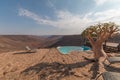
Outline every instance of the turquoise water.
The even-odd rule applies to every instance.
[[[72,51],[83,51],[90,50],[92,48],[85,46],[62,46],[57,48],[59,51],[60,52],[63,54],[67,54],[71,52]]]

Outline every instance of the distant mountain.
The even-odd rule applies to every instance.
[[[65,35],[67,36],[62,36],[60,40],[56,43],[52,45],[51,46],[51,47],[64,46],[81,46],[85,45],[86,41],[85,41],[84,37],[83,37],[80,35]],[[117,34],[113,36],[106,41],[111,42],[120,43],[120,34]],[[90,46],[89,44],[88,46]]]
[[[2,52],[13,51],[20,50],[24,50],[26,46],[30,46],[32,48],[48,48],[60,46],[81,46],[85,44],[85,39],[80,35],[64,35],[66,36],[61,35],[45,36],[41,36],[25,35],[1,35],[0,38],[0,53]],[[115,42],[120,43],[120,34],[116,34],[118,35],[114,35],[111,39],[110,37],[107,41],[111,42]]]
[[[24,50],[26,46],[30,46],[32,48],[42,48],[47,47],[53,44],[57,41],[59,40],[59,36],[53,37],[48,37],[40,36],[26,35],[1,35],[0,38],[0,54],[2,52],[13,51],[20,50]]]
[[[64,46],[79,46],[84,45],[85,41],[85,39],[80,35],[65,35],[67,36],[62,36],[60,40],[56,43],[51,46],[51,47]]]
[[[108,39],[107,41],[112,42],[120,43],[120,33],[117,34]]]

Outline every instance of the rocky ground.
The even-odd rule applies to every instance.
[[[71,52],[70,54],[64,55],[60,53],[59,52],[56,48],[49,48],[47,49],[38,49],[36,53],[27,53],[24,51],[19,51],[3,53],[0,54],[0,80],[87,80],[94,79],[99,75],[98,70],[98,64],[85,59],[84,57],[93,58],[92,55],[93,57],[92,51],[82,52]],[[119,63],[115,64],[110,65],[112,66],[107,66],[107,62],[105,62],[104,66],[106,71],[119,72],[120,72],[120,65]],[[120,56],[120,53],[108,53],[111,54],[114,56]],[[102,77],[101,77],[97,80],[102,80]]]

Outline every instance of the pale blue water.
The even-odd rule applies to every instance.
[[[62,47],[58,47],[59,52],[61,52],[63,54],[67,54],[71,52],[72,51],[83,51],[90,50],[92,48],[85,46],[60,46]]]

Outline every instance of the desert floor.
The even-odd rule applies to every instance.
[[[87,80],[94,79],[99,75],[98,70],[98,64],[85,59],[84,57],[93,58],[93,56],[92,51],[82,52],[71,52],[70,54],[64,55],[60,53],[59,52],[56,48],[51,48],[49,49],[38,49],[36,53],[27,53],[24,51],[18,51],[5,53],[1,53],[0,56],[0,80]],[[107,62],[105,62],[104,66],[106,71],[119,72],[120,72],[120,63],[112,64],[111,66],[107,66]],[[108,53],[110,54],[119,56],[120,54],[120,53]],[[102,75],[101,77],[97,80],[102,80]]]

